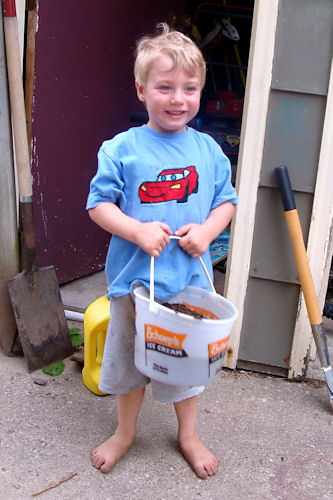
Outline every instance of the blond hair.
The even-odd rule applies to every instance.
[[[206,64],[200,50],[190,38],[178,31],[172,31],[166,23],[161,23],[157,25],[157,34],[144,36],[138,41],[135,55],[134,74],[135,78],[139,85],[145,85],[152,65],[156,59],[162,55],[169,55],[174,63],[174,67],[181,67],[192,76],[199,70],[201,85],[201,90],[204,86],[206,77]]]

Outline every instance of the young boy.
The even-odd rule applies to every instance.
[[[230,163],[212,138],[187,126],[188,122],[195,117],[199,109],[201,92],[205,82],[206,67],[201,52],[191,40],[180,32],[171,32],[166,24],[161,24],[155,36],[142,38],[138,43],[134,70],[136,91],[139,99],[146,107],[149,118],[147,125],[132,128],[103,143],[98,154],[98,171],[91,184],[87,205],[91,219],[112,235],[106,263],[106,272],[111,300],[110,320],[105,346],[99,387],[101,391],[117,395],[118,425],[114,434],[92,452],[92,464],[104,473],[108,472],[129,449],[135,438],[137,420],[147,384],[151,382],[153,395],[160,401],[173,403],[178,421],[178,440],[183,454],[198,477],[205,478],[217,472],[219,462],[200,440],[196,432],[197,399],[204,387],[171,386],[150,380],[136,369],[134,362],[135,312],[132,290],[139,283],[149,288],[149,272],[150,256],[158,257],[155,264],[155,297],[165,302],[188,285],[210,289],[197,257],[201,256],[212,275],[212,267],[209,254],[209,245],[230,222],[238,199],[230,181]],[[173,234],[180,236],[178,241],[168,239]]]

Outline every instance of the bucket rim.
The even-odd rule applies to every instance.
[[[195,317],[181,312],[177,312],[163,305],[158,302],[154,302],[157,309],[161,308],[164,312],[175,317],[180,317],[184,319],[196,322],[200,324],[204,323],[216,325],[220,322],[231,321],[236,322],[238,315],[238,311],[232,302],[227,299],[218,293],[214,293],[208,290],[199,288],[200,287],[187,286],[182,291],[177,293],[181,293],[188,289],[200,289],[216,298],[220,299],[228,305],[232,310],[232,314],[227,318],[220,318],[216,319],[208,318],[195,318]],[[135,299],[143,300],[149,306],[150,302],[149,297],[149,290],[143,285],[138,285],[134,290]],[[140,294],[140,291],[144,291],[147,296]],[[178,294],[174,295],[177,296]]]

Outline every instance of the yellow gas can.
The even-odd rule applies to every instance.
[[[87,308],[84,317],[84,366],[82,372],[83,381],[85,385],[89,390],[98,395],[107,395],[98,389],[98,385],[100,377],[102,360],[103,356],[105,339],[110,315],[110,302],[108,298],[104,296],[91,303]]]

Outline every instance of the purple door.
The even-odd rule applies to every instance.
[[[125,0],[119,1],[101,0],[94,2],[87,0],[68,0],[60,7],[58,2],[39,2],[36,36],[35,80],[32,116],[32,166],[37,247],[37,263],[38,267],[54,265],[60,283],[95,272],[103,268],[109,239],[108,235],[91,222],[85,210],[85,204],[90,181],[97,168],[96,154],[102,141],[133,125],[129,118],[131,112],[143,110],[136,97],[133,76],[133,51],[136,39],[143,34],[152,32],[157,22],[166,20],[172,9],[183,4],[178,0],[160,2],[145,0]]]

